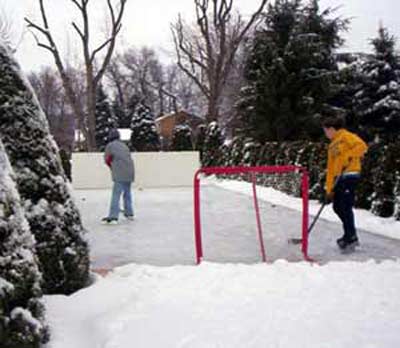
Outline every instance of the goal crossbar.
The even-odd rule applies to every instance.
[[[308,171],[304,167],[292,165],[286,165],[282,166],[244,166],[222,167],[205,167],[197,170],[194,176],[194,230],[196,259],[196,263],[200,264],[203,257],[202,237],[201,226],[200,199],[200,176],[203,174],[208,175],[217,174],[215,175],[232,174],[252,174],[253,194],[259,237],[260,247],[263,261],[266,261],[260,221],[259,212],[256,189],[255,173],[268,173],[272,174],[297,173],[301,173],[301,187],[302,209],[302,222],[301,231],[302,237],[301,250],[305,260],[310,261],[311,259],[308,255],[308,210],[309,199],[308,195],[309,187],[309,178]]]

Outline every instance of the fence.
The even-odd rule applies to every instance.
[[[200,168],[200,162],[199,153],[194,151],[188,152],[146,152],[132,153],[135,165],[135,187],[142,188],[192,186],[194,173]],[[72,157],[72,181],[74,189],[106,189],[112,187],[112,182],[109,168],[104,164],[103,153],[74,153]]]

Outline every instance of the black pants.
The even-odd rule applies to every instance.
[[[355,195],[355,189],[360,178],[360,175],[351,175],[347,176],[343,176],[339,178],[335,185],[334,192],[333,208],[335,212],[343,223],[344,234],[343,237],[346,242],[352,241],[357,238],[355,226],[355,222],[353,210]]]

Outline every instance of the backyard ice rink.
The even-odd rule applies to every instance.
[[[183,265],[193,265],[195,261],[195,249],[193,219],[193,188],[166,188],[134,190],[135,220],[130,221],[121,216],[118,225],[101,225],[101,218],[107,215],[111,190],[83,190],[75,191],[75,198],[82,214],[83,222],[87,229],[91,248],[92,268],[97,269],[109,269],[130,263],[148,264],[160,266]],[[214,262],[261,263],[261,257],[251,185],[243,182],[232,182],[209,180],[201,187],[201,213],[204,260]],[[342,235],[342,227],[331,206],[326,207],[310,235],[309,244],[309,254],[319,262],[356,260],[357,261],[395,259],[400,257],[400,241],[376,234],[368,233],[367,227],[373,232],[390,235],[390,231],[399,227],[399,223],[385,225],[385,219],[379,219],[364,211],[357,210],[356,217],[361,245],[358,251],[350,255],[343,255],[338,251],[335,240]],[[268,263],[282,258],[291,261],[302,261],[303,257],[299,245],[288,245],[288,238],[301,236],[301,200],[280,193],[273,190],[259,187],[258,194],[265,249]],[[310,204],[310,224],[320,204],[312,200]]]

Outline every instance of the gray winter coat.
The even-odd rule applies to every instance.
[[[133,162],[129,148],[123,142],[117,139],[108,143],[105,149],[104,158],[107,164],[107,160],[111,155],[111,164],[112,180],[115,182],[133,182],[135,177],[134,163]]]

